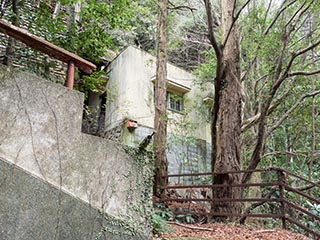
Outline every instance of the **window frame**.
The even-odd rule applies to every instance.
[[[166,104],[167,110],[169,110],[174,112],[181,113],[182,114],[184,110],[184,101],[183,96],[180,95],[176,93],[169,91],[167,91],[166,100]]]

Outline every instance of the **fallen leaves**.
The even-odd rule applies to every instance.
[[[179,224],[167,222],[169,223],[172,229],[172,232],[163,234],[156,239],[194,239],[201,239],[224,240],[309,240],[311,239],[300,234],[291,232],[283,229],[278,228],[270,229],[260,228],[256,228],[244,226],[237,226],[230,224],[215,223],[211,224]]]

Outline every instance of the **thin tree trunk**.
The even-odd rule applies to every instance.
[[[155,113],[154,128],[156,132],[154,139],[155,172],[154,191],[154,195],[160,197],[163,193],[161,187],[166,185],[166,181],[162,177],[167,174],[168,165],[167,161],[166,152],[167,124],[166,107],[166,93],[167,89],[166,85],[167,79],[167,45],[166,30],[167,26],[166,22],[167,16],[167,8],[168,0],[160,0],[159,4],[158,40],[157,53],[157,64],[155,86]]]
[[[8,41],[3,62],[4,65],[11,66],[12,64],[12,60],[14,53],[15,46],[15,42],[16,42],[14,38],[9,37],[8,40]],[[17,0],[12,0],[12,12],[13,10],[12,24],[16,26],[19,26],[20,12],[19,7],[20,9],[21,1]]]
[[[316,136],[315,125],[316,113],[316,109],[315,96],[313,96],[312,101],[312,123],[311,121],[312,127],[312,137],[311,156],[310,161],[308,167],[309,172],[308,175],[309,180],[313,179],[312,178],[313,172],[313,167],[315,159],[316,145]],[[312,19],[310,26],[310,33],[309,35],[311,40],[313,30],[315,23],[315,17],[313,14]],[[315,51],[316,50],[312,49],[312,59],[313,69],[315,70],[317,69],[316,65],[315,56]],[[318,75],[312,77],[312,92],[316,91],[315,90],[315,81],[317,81],[319,80]],[[312,40],[310,43],[312,44]]]

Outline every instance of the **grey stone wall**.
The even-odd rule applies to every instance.
[[[125,229],[111,224],[111,221],[104,217],[98,209],[94,208],[89,204],[73,197],[39,178],[34,176],[18,167],[0,158],[0,189],[0,240],[62,240],[68,239],[77,240],[88,240],[92,239],[109,240],[147,239],[143,236],[130,236]],[[111,231],[117,231],[119,234],[112,234]]]
[[[143,182],[150,172],[147,163],[143,167],[125,153],[121,146],[111,141],[101,138],[81,133],[81,129],[83,98],[82,94],[24,72],[13,70],[0,65],[0,157],[6,161],[50,186],[54,187],[53,191],[65,194],[70,198],[85,203],[109,216],[121,219],[130,218],[134,219],[133,225],[146,236],[151,232],[149,222],[143,212],[148,207],[142,192],[148,192],[144,188]],[[16,200],[12,194],[12,205],[7,204],[9,212],[18,206],[24,206],[26,217],[29,213],[43,208],[32,201],[25,206],[21,202],[17,205]],[[20,231],[19,215],[13,214],[15,224],[9,224],[5,227],[1,227],[13,232]],[[12,193],[25,190],[29,192],[31,188],[15,188],[19,185],[14,184]],[[63,214],[57,211],[58,207],[56,202],[48,207],[57,214]],[[49,225],[54,228],[62,218],[56,216],[54,224]],[[61,205],[61,209],[65,209],[64,216],[69,219],[67,208]],[[0,192],[4,191],[5,183],[0,182]],[[138,205],[141,212],[134,211]],[[45,238],[54,239],[50,234]],[[64,239],[76,239],[74,238],[60,238]]]

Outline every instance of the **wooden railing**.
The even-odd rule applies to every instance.
[[[273,180],[266,182],[239,184],[200,184],[168,185],[162,187],[167,193],[178,189],[193,190],[197,189],[199,193],[200,190],[207,189],[214,191],[223,187],[228,188],[241,188],[242,197],[237,199],[231,198],[227,198],[219,199],[214,197],[206,198],[189,198],[184,196],[174,197],[170,194],[166,194],[158,201],[168,204],[174,202],[183,203],[192,202],[196,203],[205,202],[213,205],[218,202],[236,202],[240,204],[251,202],[251,206],[244,209],[241,213],[217,212],[210,211],[205,213],[186,210],[172,211],[176,214],[203,215],[207,217],[237,217],[240,223],[244,223],[247,217],[262,218],[266,218],[281,219],[283,229],[290,229],[298,227],[304,230],[307,234],[315,239],[320,239],[320,225],[317,229],[298,219],[305,219],[310,223],[320,224],[320,216],[301,206],[294,202],[294,198],[299,198],[300,202],[307,201],[312,205],[320,207],[320,184],[316,183],[280,168],[276,168],[272,167],[264,170],[242,171],[236,171],[220,173],[218,174],[242,174],[247,172],[264,174]],[[186,177],[190,178],[197,177],[213,177],[215,173],[173,174],[163,177],[168,179],[164,182],[174,182],[173,178],[182,178]],[[268,192],[263,197],[245,197],[245,190],[252,187],[267,188]],[[252,213],[253,209],[261,206],[267,203],[279,203],[280,206],[276,208],[276,212],[266,212]],[[298,182],[305,185],[299,187],[290,185],[291,182]],[[312,195],[311,190],[315,192],[317,196]]]
[[[36,36],[30,33],[25,30],[15,26],[9,23],[4,20],[0,19],[0,31],[11,37],[15,38],[15,39],[20,41],[28,46],[32,48],[48,55],[63,62],[68,64],[67,77],[66,86],[72,89],[74,81],[74,73],[75,67],[77,67],[87,74],[89,74],[96,69],[96,65],[68,51],[49,42],[42,38]]]

